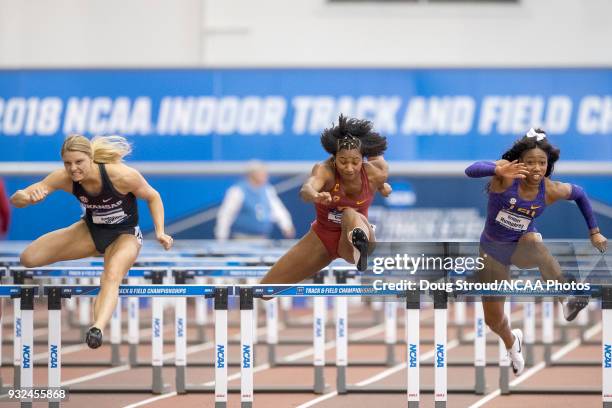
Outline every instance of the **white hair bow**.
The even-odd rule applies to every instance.
[[[535,129],[531,128],[528,132],[526,136],[530,138],[535,137],[537,141],[540,141],[546,138],[546,134],[537,132]]]

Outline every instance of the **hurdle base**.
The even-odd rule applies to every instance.
[[[348,393],[365,393],[388,394],[406,394],[406,387],[377,385],[378,386],[367,386],[347,385],[346,389]],[[462,386],[464,387],[455,386],[447,388],[447,393],[452,394],[474,394],[474,386]],[[420,389],[420,394],[432,394],[436,391],[433,386],[427,386]]]
[[[227,402],[223,401],[215,401],[215,408],[226,408],[227,406]]]
[[[447,404],[447,401],[435,401],[435,403],[434,407],[437,408],[446,408]]]
[[[91,386],[79,386],[81,387],[72,386],[68,387],[69,393],[79,394],[86,393],[109,393],[107,392],[116,393],[126,394],[137,393],[142,393],[153,394],[153,387],[144,385],[143,386],[123,385],[99,385],[95,387]],[[162,393],[168,392],[171,388],[169,384],[163,384]]]
[[[602,367],[602,361],[596,361],[574,360],[565,360],[563,361],[553,361],[548,365],[551,367],[556,367],[554,366],[561,367]]]
[[[253,393],[268,393],[272,394],[277,393],[314,393],[314,387],[311,385],[295,385],[273,386],[263,386],[254,386]],[[187,393],[215,393],[215,386],[210,386],[187,384],[185,388]],[[234,394],[241,393],[241,390],[239,386],[234,386],[232,387],[228,387],[227,392]],[[329,392],[331,389],[330,385],[326,384],[324,388],[324,392]]]
[[[241,408],[252,408],[253,405],[252,401],[241,401]]]
[[[526,395],[543,394],[559,394],[582,395],[601,395],[602,393],[601,388],[587,387],[583,387],[570,389],[566,388],[558,387],[510,387],[510,394],[522,394]]]

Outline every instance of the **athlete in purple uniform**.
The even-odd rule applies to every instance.
[[[509,280],[509,266],[514,265],[520,268],[538,268],[544,279],[566,282],[559,264],[542,242],[542,238],[535,228],[534,219],[543,213],[545,207],[559,200],[574,200],[585,218],[593,246],[603,252],[607,250],[607,239],[600,233],[588,199],[582,188],[576,185],[551,181],[550,176],[559,157],[559,150],[547,142],[545,131],[532,129],[514,144],[497,162],[475,162],[464,171],[470,177],[492,177],[488,187],[488,203],[486,224],[480,239],[480,254],[484,259],[484,267],[478,277],[482,281]],[[525,369],[522,353],[522,331],[518,329],[512,330],[504,313],[504,299],[482,299],[486,323],[504,342],[511,358],[514,373],[518,375]],[[566,320],[571,321],[586,304],[584,300],[570,298],[561,300]]]

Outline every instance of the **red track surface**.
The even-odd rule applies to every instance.
[[[326,367],[325,376],[330,391],[322,396],[308,393],[269,394],[255,393],[254,407],[296,407],[319,401],[309,406],[324,407],[406,407],[406,394],[361,394],[335,395],[336,371],[334,367]],[[116,393],[72,394],[69,401],[61,404],[67,408],[83,408],[140,406],[151,407],[214,407],[214,394],[174,395],[174,367],[166,367],[163,372],[164,380],[169,386],[169,393],[158,396],[150,394],[120,394]],[[62,381],[82,385],[134,385],[151,386],[151,369],[146,367],[130,369],[127,365],[116,367],[62,367]],[[548,367],[534,370],[532,376],[527,368],[521,386],[553,386],[571,389],[582,386],[601,387],[601,367]],[[511,395],[489,397],[483,407],[556,407],[601,407],[601,395]],[[266,366],[267,352],[265,344],[257,347],[254,381],[255,386],[270,385],[313,384],[313,367],[280,367],[270,368]],[[70,347],[66,342],[78,339],[79,330],[68,328],[65,322],[62,337],[64,342],[62,361],[110,361],[110,346],[105,344],[101,349],[92,351],[82,344]],[[373,385],[387,384],[406,387],[405,370],[400,367],[381,367],[348,367],[347,379],[349,384],[361,382],[388,370],[394,371]],[[383,326],[357,327],[356,322],[364,322],[371,318],[371,311],[360,305],[350,307],[349,326],[350,337],[358,336],[370,339],[383,339]],[[486,369],[487,391],[485,395],[449,394],[447,407],[468,407],[482,400],[497,390],[499,370],[494,366]],[[349,363],[361,360],[385,360],[385,345],[349,345]],[[570,350],[560,360],[600,360],[601,348],[596,345],[578,345]],[[455,385],[474,385],[474,369],[470,367],[448,367],[448,387]],[[473,359],[472,344],[463,344],[452,347],[456,334],[455,329],[449,329],[448,361]],[[195,361],[213,361],[212,343],[188,345],[188,363]],[[212,368],[187,367],[187,382],[191,384],[214,383],[214,373]],[[4,337],[3,358],[4,362],[12,359],[12,347],[6,343],[12,336],[12,309],[6,306],[4,316]],[[292,346],[278,346],[278,359],[302,352],[300,361],[313,361],[309,346]],[[39,303],[35,312],[36,328],[35,339],[46,341],[46,312],[43,304]],[[281,328],[278,339],[297,338],[312,339],[312,330],[307,328]],[[433,339],[433,314],[431,310],[422,310],[421,339]],[[327,332],[327,360],[335,362],[334,331],[331,327]],[[433,367],[421,367],[421,386],[433,386]],[[34,380],[36,386],[43,387],[47,380],[46,367],[35,367]],[[309,310],[297,310],[291,313],[292,322],[310,323]],[[173,340],[173,317],[170,309],[165,316],[165,339]],[[151,361],[151,350],[149,345],[144,344],[139,347],[140,361]],[[12,367],[3,366],[0,371],[4,385],[12,382]],[[230,385],[239,385],[240,381],[238,367],[229,367]],[[433,407],[433,394],[421,394],[421,407]],[[398,364],[405,359],[405,345],[396,345],[396,357]],[[489,360],[497,360],[498,346],[487,345],[487,352]],[[229,345],[229,361],[238,361],[238,345]],[[228,407],[240,407],[240,394],[230,394]],[[150,321],[148,311],[141,312],[141,327]],[[536,365],[542,359],[542,348],[535,346]],[[150,340],[150,330],[142,328],[141,341]],[[579,328],[571,328],[569,341],[579,337]],[[35,345],[35,356],[46,351],[45,344]],[[193,323],[188,331],[188,339],[196,338]],[[174,344],[165,344],[164,353],[174,352]],[[238,322],[239,314],[231,311],[229,321]],[[434,346],[421,344],[422,353],[428,353]],[[126,361],[128,353],[127,346],[122,346],[122,358]],[[207,331],[208,340],[214,338],[214,330],[211,326]],[[600,334],[595,328],[592,340],[600,340]],[[229,335],[236,338],[237,328],[230,328]],[[553,353],[561,349],[563,345],[554,346]],[[260,329],[260,339],[265,339],[264,331]],[[35,403],[33,407],[43,407],[47,404]],[[513,324],[520,327],[522,322],[518,321]],[[334,314],[328,313],[328,322]],[[194,316],[191,307],[188,314]],[[192,347],[198,347],[199,351],[193,351]],[[95,378],[86,380],[92,374]],[[10,404],[0,406],[19,406]],[[188,322],[194,322],[190,316]],[[403,328],[397,334],[403,334]]]

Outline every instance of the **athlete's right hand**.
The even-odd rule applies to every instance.
[[[495,174],[500,177],[510,178],[515,179],[524,179],[529,173],[524,163],[519,163],[517,159],[513,161],[508,163],[502,164],[498,164],[495,169]]]
[[[326,205],[331,203],[332,202],[332,198],[330,193],[328,192],[319,192],[313,196],[313,202]]]
[[[40,186],[33,189],[29,192],[29,200],[31,204],[34,204],[39,202],[45,199],[49,192],[47,188],[43,186]]]

